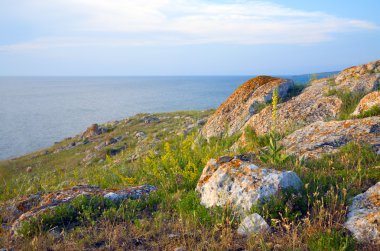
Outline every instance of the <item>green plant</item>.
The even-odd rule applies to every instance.
[[[270,196],[268,199],[261,201],[256,205],[251,208],[251,213],[257,213],[263,217],[269,222],[275,223],[283,220],[288,221],[294,221],[299,218],[306,213],[307,209],[307,201],[305,193],[303,190],[299,191],[292,188],[287,188],[279,191],[274,195]]]
[[[318,233],[312,236],[309,241],[308,244],[311,251],[320,251],[318,250],[335,251],[337,250],[342,251],[355,250],[354,245],[355,243],[354,238],[345,234],[340,231],[334,229],[327,232]]]
[[[282,153],[283,149],[285,148],[278,143],[279,139],[279,137],[273,132],[272,131],[269,135],[269,144],[262,151],[261,149],[261,154],[258,158],[265,163],[277,164],[281,164],[285,162],[289,159],[288,155]]]
[[[342,101],[341,110],[338,118],[341,120],[345,120],[351,118],[351,115],[360,101],[365,95],[367,93],[363,92],[351,92],[348,90],[339,90],[334,87],[330,88],[329,88],[325,94],[325,96],[336,96]]]
[[[280,164],[284,163],[284,162],[290,158],[287,155],[282,153],[283,149],[283,146],[282,146],[278,143],[279,139],[278,135],[276,133],[277,111],[277,107],[279,98],[277,89],[276,88],[273,92],[272,103],[272,124],[271,131],[269,134],[269,141],[267,147],[262,150],[259,159],[265,163]]]
[[[363,112],[357,116],[355,117],[360,118],[365,118],[375,116],[379,116],[380,114],[380,106],[376,106],[372,107],[372,108],[368,110]]]
[[[82,224],[87,224],[94,225],[99,218],[103,217],[108,219],[133,220],[144,210],[152,210],[158,201],[155,198],[153,194],[151,199],[149,197],[137,200],[127,200],[123,202],[117,202],[117,203],[99,196],[90,197],[85,195],[83,195],[74,199],[69,203],[60,205],[55,208],[40,215],[32,218],[22,223],[18,232],[21,236],[30,237],[47,231],[55,227],[62,229],[70,228]]]

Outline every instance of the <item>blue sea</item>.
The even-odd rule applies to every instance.
[[[51,145],[55,142],[82,132],[92,123],[103,123],[109,121],[122,119],[140,113],[165,112],[183,110],[199,110],[216,108],[240,85],[253,76],[215,76],[183,77],[173,76],[171,77],[0,77],[0,159],[6,159],[22,155]],[[300,76],[286,76],[300,83],[307,83],[311,75],[302,75]],[[322,77],[332,73],[320,74]]]

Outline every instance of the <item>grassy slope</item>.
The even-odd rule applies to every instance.
[[[265,164],[272,168],[295,171],[305,184],[305,188],[296,200],[287,196],[281,196],[268,207],[255,208],[271,223],[275,231],[269,234],[243,238],[236,235],[237,218],[228,207],[207,209],[200,205],[198,197],[194,191],[197,181],[206,162],[211,158],[234,153],[228,150],[237,138],[213,139],[209,142],[197,139],[196,133],[185,136],[175,133],[184,129],[184,119],[191,117],[194,123],[199,117],[208,116],[210,112],[189,112],[165,114],[168,118],[157,124],[145,124],[141,122],[142,114],[127,121],[123,121],[108,135],[102,135],[98,140],[103,140],[108,136],[127,135],[125,142],[130,146],[124,153],[100,162],[96,161],[88,166],[81,164],[85,150],[93,148],[95,144],[83,146],[56,154],[40,155],[46,150],[0,164],[0,173],[6,177],[0,187],[2,200],[39,191],[45,192],[71,186],[78,183],[86,183],[109,187],[120,187],[145,183],[158,186],[160,190],[145,201],[127,202],[120,205],[107,206],[98,212],[98,205],[81,200],[77,201],[75,215],[67,208],[62,208],[59,214],[52,214],[25,227],[26,236],[13,244],[4,239],[0,239],[0,245],[11,245],[17,249],[44,249],[48,247],[58,250],[67,249],[149,249],[172,249],[183,245],[189,250],[215,250],[228,249],[269,250],[276,248],[291,250],[354,250],[375,248],[357,243],[343,226],[350,199],[355,195],[366,190],[380,179],[380,173],[376,167],[380,165],[379,156],[375,155],[369,147],[351,144],[343,148],[339,153],[314,161],[303,162],[293,158],[280,165]],[[133,135],[135,131],[145,131],[148,136],[146,140],[138,142]],[[58,226],[59,236],[46,230],[52,227],[48,222],[54,222]],[[127,159],[138,150],[143,157],[132,162]],[[63,145],[68,145],[69,139],[47,150],[51,151]],[[74,222],[59,221],[67,213]],[[33,170],[30,174],[25,171],[27,166],[32,166]],[[100,151],[98,159],[102,159],[105,153]],[[258,149],[240,149],[239,151],[254,150]],[[261,146],[257,142],[249,145]]]
[[[190,124],[196,124],[197,120],[207,117],[213,111],[192,111],[168,113],[160,113],[154,115],[161,118],[160,123],[145,124],[142,119],[147,114],[140,114],[125,120],[120,121],[110,132],[99,135],[94,138],[94,142],[88,144],[80,145],[75,148],[54,153],[58,149],[66,146],[75,141],[80,141],[80,135],[62,141],[49,148],[10,160],[0,161],[0,201],[25,194],[30,194],[41,190],[46,191],[50,191],[80,183],[89,183],[99,185],[95,177],[96,172],[102,169],[107,164],[102,161],[106,159],[107,150],[125,145],[127,145],[127,149],[120,154],[114,157],[112,161],[118,161],[121,159],[125,162],[133,155],[144,155],[159,142],[173,137],[182,132],[186,127],[185,123]],[[124,140],[96,152],[93,148],[110,137],[124,136]],[[86,150],[96,154],[96,156],[90,165],[86,165],[82,160],[87,156]],[[144,140],[139,140],[135,137],[135,133],[142,131],[148,136]],[[33,170],[30,174],[26,171],[29,166]],[[134,162],[128,165],[135,166]]]

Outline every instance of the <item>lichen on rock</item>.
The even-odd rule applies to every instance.
[[[373,243],[380,246],[380,181],[377,184],[371,187],[365,192],[354,197],[347,216],[347,220],[344,226],[349,229],[353,234],[355,238],[361,242]]]
[[[248,81],[238,88],[216,111],[208,120],[202,130],[202,134],[206,139],[214,136],[231,135],[240,130],[241,128],[257,111],[254,107],[259,103],[265,103],[270,101],[274,90],[278,89],[280,98],[285,98],[289,90],[294,84],[292,80],[266,76],[258,76]]]
[[[199,193],[201,197],[201,204],[207,207],[231,205],[237,211],[244,214],[250,210],[253,205],[270,198],[270,196],[274,195],[282,189],[291,187],[295,189],[300,189],[302,183],[298,176],[293,171],[278,171],[273,169],[269,169],[256,166],[254,163],[245,161],[235,158],[229,161],[225,158],[225,162],[221,162],[214,159],[209,160],[200,178],[196,189]]]
[[[375,147],[380,146],[380,117],[370,117],[370,118],[339,121],[333,121],[327,122],[319,121],[296,131],[284,138],[281,142],[284,146],[288,154],[293,154],[298,156],[302,156],[306,158],[319,158],[324,154],[329,154],[337,152],[339,148],[351,142],[355,142],[369,144]]]
[[[352,114],[353,116],[357,116],[364,112],[365,112],[376,106],[380,107],[380,91],[375,91],[368,94],[361,99],[355,110]]]

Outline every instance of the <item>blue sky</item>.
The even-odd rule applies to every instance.
[[[350,66],[380,59],[380,1],[371,0],[355,1],[299,1],[293,0],[251,1],[171,0],[0,0],[0,75],[142,75],[245,75],[268,74],[297,74],[339,70]]]

